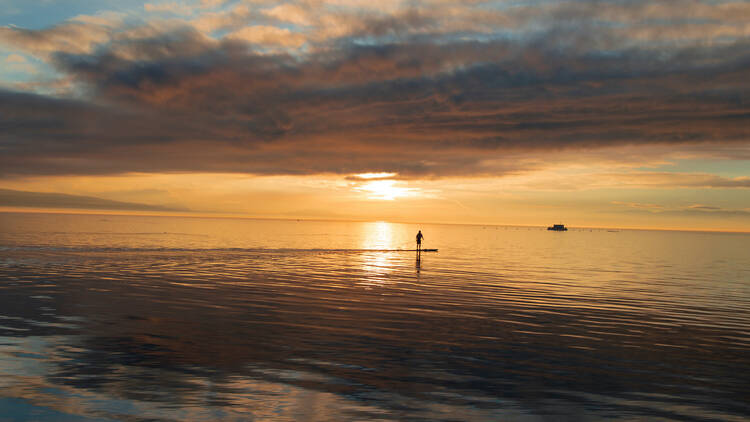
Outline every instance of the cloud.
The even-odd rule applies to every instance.
[[[111,28],[105,25],[77,20],[73,20],[44,30],[32,30],[15,27],[0,27],[0,44],[4,44],[31,54],[46,57],[51,54],[60,52],[77,53],[84,53],[91,52],[95,46],[103,43],[109,40]]]
[[[14,92],[0,92],[0,123],[7,135],[1,140],[0,172],[4,175],[214,171],[262,174],[286,174],[390,172],[405,177],[481,176],[510,174],[528,169],[552,166],[561,155],[593,157],[592,151],[621,147],[643,148],[666,145],[672,153],[712,154],[733,148],[746,152],[750,131],[750,112],[744,99],[750,92],[750,41],[738,16],[744,5],[695,3],[695,17],[664,2],[531,4],[511,8],[499,3],[457,4],[450,2],[310,2],[285,3],[237,2],[190,20],[155,21],[113,25],[81,19],[40,30],[0,27],[0,40],[43,58],[76,88],[77,97],[58,98]],[[638,186],[747,187],[747,180],[673,174],[610,175],[610,179]],[[678,40],[667,32],[695,24],[696,19],[706,19],[701,34]],[[637,35],[645,26],[655,31],[669,16],[674,16],[658,41]],[[715,32],[717,25],[733,30]]]
[[[623,206],[629,208],[634,212],[644,212],[668,215],[677,215],[708,216],[743,217],[750,217],[750,209],[729,209],[714,205],[694,204],[683,206],[668,206],[659,204],[643,203],[612,201],[611,204],[619,206]]]
[[[746,189],[750,188],[750,177],[724,177],[710,174],[700,173],[681,173],[659,172],[631,172],[633,173],[601,175],[600,177],[611,179],[614,184],[623,187],[654,188],[735,188]]]
[[[687,207],[688,209],[704,211],[714,211],[721,210],[721,208],[720,207],[704,205],[700,204],[694,204]]]
[[[27,63],[27,62],[26,58],[18,54],[10,54],[4,60],[6,64],[23,64]]]
[[[173,2],[166,2],[164,3],[145,3],[143,7],[145,11],[150,12],[164,12],[184,15],[188,15],[193,14],[194,8],[189,5],[181,3]]]
[[[271,46],[298,47],[305,43],[305,38],[302,34],[295,33],[285,28],[280,28],[272,26],[260,25],[248,26],[229,34],[226,38],[234,40],[239,40],[246,41],[253,44],[258,44],[266,46]]]
[[[243,3],[239,3],[227,10],[203,13],[190,23],[197,29],[205,33],[211,33],[215,31],[226,30],[236,30],[246,25],[251,22],[256,14],[249,6]]]
[[[228,0],[200,0],[201,5],[204,7],[208,8],[213,7],[217,7],[223,5]]]
[[[47,193],[20,191],[5,189],[0,189],[0,204],[5,207],[57,208],[70,209],[115,210],[144,211],[188,211],[184,208],[163,206],[108,200],[94,197],[53,193]]]
[[[743,217],[750,217],[750,209],[725,209],[720,207],[695,204],[696,205],[691,205],[677,212],[680,212],[693,215],[712,216]]]
[[[612,204],[617,205],[625,206],[631,208],[639,209],[644,210],[649,210],[657,212],[662,211],[666,208],[663,205],[647,203],[624,202],[618,201],[611,201]]]
[[[284,3],[262,11],[263,14],[277,19],[282,22],[287,22],[299,25],[307,26],[312,24],[313,18],[312,14],[309,8],[304,7],[290,3]]]
[[[29,62],[26,57],[18,54],[12,53],[5,57],[3,61],[5,65],[5,70],[15,72],[22,72],[28,75],[35,75],[39,70]]]

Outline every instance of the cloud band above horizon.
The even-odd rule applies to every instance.
[[[255,1],[146,5],[140,14],[79,16],[47,28],[31,29],[9,26],[0,28],[0,42],[17,56],[33,58],[54,71],[46,83],[6,81],[0,95],[0,176],[182,172],[230,172],[254,174],[301,174],[389,172],[406,178],[504,175],[555,164],[560,156],[616,147],[650,148],[668,146],[668,151],[731,150],[750,159],[750,70],[750,7],[746,3],[675,1],[606,3],[582,1],[509,6],[504,2],[385,2],[379,7],[344,1],[261,2]]]

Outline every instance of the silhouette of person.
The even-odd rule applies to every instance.
[[[421,250],[421,244],[422,240],[424,237],[421,232],[421,229],[416,236],[417,251],[420,252]]]

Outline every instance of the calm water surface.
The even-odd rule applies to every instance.
[[[536,228],[149,217],[0,213],[0,421],[282,420],[468,420],[748,420],[750,412],[750,235],[678,232],[579,230],[557,233]],[[419,228],[425,235],[425,247],[441,249],[438,253],[407,253]]]

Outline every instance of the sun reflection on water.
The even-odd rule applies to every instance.
[[[362,254],[362,269],[365,274],[362,283],[366,285],[380,285],[387,282],[388,275],[393,272],[394,262],[394,252],[388,252],[388,250],[396,249],[393,225],[386,222],[380,221],[363,225],[361,249],[371,251]]]
[[[394,236],[393,225],[390,223],[381,221],[364,224],[363,227],[361,249],[373,250],[396,249],[394,243]]]

